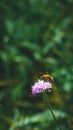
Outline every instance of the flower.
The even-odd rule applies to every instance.
[[[32,87],[32,95],[36,95],[37,94],[45,91],[46,90],[50,90],[48,89],[52,88],[52,83],[51,83],[48,81],[45,82],[44,80],[39,80],[39,78],[37,82],[35,82],[35,83]]]

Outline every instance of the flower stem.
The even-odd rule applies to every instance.
[[[48,98],[47,94],[45,93],[44,92],[43,97],[44,101],[48,103],[47,104],[53,117],[56,123],[58,128],[60,129],[58,130],[62,130],[58,121],[55,116],[51,106],[49,101]]]

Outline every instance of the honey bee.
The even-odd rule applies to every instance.
[[[46,73],[47,74],[43,74],[40,78],[47,81],[53,82],[54,80],[54,79],[50,74]]]

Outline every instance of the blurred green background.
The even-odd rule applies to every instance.
[[[54,120],[47,107],[44,103],[42,99],[41,95],[35,96],[31,96],[31,87],[34,83],[40,76],[40,72],[42,74],[46,72],[50,73],[54,77],[56,88],[52,93],[48,94],[52,106],[57,119],[58,119],[63,130],[72,130],[73,128],[73,71],[73,16],[73,0],[11,0],[0,0],[0,130],[58,130]]]

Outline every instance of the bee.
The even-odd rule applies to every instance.
[[[40,78],[46,81],[54,82],[54,79],[50,74],[46,73],[47,74],[43,74]]]

